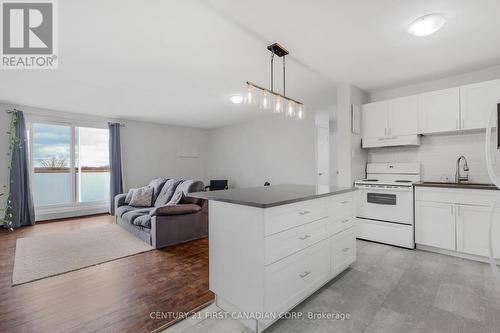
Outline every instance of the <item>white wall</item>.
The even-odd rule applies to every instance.
[[[210,130],[209,136],[208,179],[228,179],[231,187],[262,186],[267,180],[272,184],[288,183],[303,184],[315,184],[315,119],[313,114],[309,113],[304,121],[290,120],[281,115],[268,115],[258,119],[244,123]]]
[[[122,146],[122,155],[124,170],[125,188],[145,186],[153,177],[163,177],[183,179],[192,179],[207,180],[206,174],[208,135],[208,130],[187,127],[160,125],[135,121],[122,121],[125,125],[121,132]],[[179,157],[179,150],[183,150],[183,147],[197,149],[200,157]]]
[[[206,182],[207,148],[208,130],[187,127],[162,125],[144,122],[124,120],[120,123],[126,124],[121,133],[122,147],[122,154],[124,170],[124,185],[126,189],[145,185],[153,178],[162,176],[171,178],[198,179]],[[14,107],[24,111],[27,119],[34,116],[49,117],[85,122],[89,125],[106,126],[110,119],[97,117],[90,117],[83,115],[23,106],[0,104],[0,153],[2,157],[0,167],[0,187],[8,182],[8,162],[6,158],[8,142],[8,137],[6,133],[8,129],[10,118],[5,109]],[[193,146],[199,150],[199,158],[186,158],[178,156],[179,149],[183,150],[186,148],[192,150]],[[5,207],[5,201],[0,196],[0,207]]]
[[[439,181],[442,175],[446,175],[453,181],[456,159],[462,154],[468,159],[470,168],[470,178],[477,182],[490,182],[485,167],[484,147],[485,131],[481,132],[426,136],[422,136],[421,147],[406,147],[371,149],[368,156],[369,162],[420,162],[422,167],[422,179],[426,181]],[[500,66],[494,67],[437,80],[425,82],[409,86],[373,93],[370,97],[371,102],[411,95],[434,90],[443,89],[500,78]]]
[[[355,179],[364,178],[365,165],[367,161],[367,152],[361,149],[361,138],[359,134],[352,134],[351,105],[360,105],[366,103],[369,97],[367,93],[354,86],[347,84],[341,84],[337,90],[337,107],[332,117],[333,122],[332,126],[333,130],[331,138],[331,185],[336,185],[350,187]],[[337,174],[337,179],[335,179],[335,174]]]

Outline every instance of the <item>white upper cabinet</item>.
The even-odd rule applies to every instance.
[[[461,129],[478,129],[485,128],[490,114],[491,110],[496,110],[497,103],[500,103],[500,80],[493,80],[495,81],[490,81],[473,84],[460,87],[461,109]]]
[[[460,126],[459,114],[460,114],[460,88],[452,88],[448,89],[430,92],[419,95],[419,133],[426,134],[444,132],[449,132],[459,130]]]
[[[418,96],[410,96],[408,97],[399,98],[388,101],[388,136],[409,135],[414,135],[418,133]]]
[[[362,138],[381,138],[387,136],[387,119],[388,105],[386,101],[378,102],[362,105]]]

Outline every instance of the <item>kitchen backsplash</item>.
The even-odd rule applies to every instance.
[[[427,181],[440,181],[446,176],[450,181],[454,180],[455,171],[457,158],[463,154],[467,159],[470,170],[469,173],[469,180],[475,182],[490,183],[485,164],[485,150],[484,146],[485,132],[480,133],[436,135],[423,136],[419,147],[398,147],[370,149],[368,153],[368,161],[377,163],[390,162],[394,163],[415,162],[420,162],[422,169],[422,180]],[[495,150],[495,169],[500,169],[500,151]],[[492,143],[492,147],[496,147],[496,143]]]

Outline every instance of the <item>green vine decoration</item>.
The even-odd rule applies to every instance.
[[[17,131],[18,117],[17,110],[12,111],[12,115],[9,132],[5,133],[9,136],[9,145],[7,155],[7,159],[9,162],[8,169],[9,175],[12,168],[12,160],[11,156],[15,148],[20,147],[20,140]],[[0,221],[5,227],[12,230],[13,220],[14,216],[13,214],[12,203],[11,198],[7,197],[6,205],[4,209],[0,209],[0,214],[4,214],[3,218]],[[10,184],[11,182],[10,179],[8,185],[3,185],[3,193],[0,193],[0,197],[3,196],[8,195],[10,188]]]

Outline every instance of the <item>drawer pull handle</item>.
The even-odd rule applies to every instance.
[[[341,204],[345,204],[349,203],[349,201],[342,201]]]
[[[310,235],[305,235],[301,237],[298,238],[301,240],[305,240],[311,237]]]
[[[310,214],[310,211],[306,211],[308,210],[300,212],[298,213],[301,215],[305,215]]]
[[[300,278],[304,278],[310,274],[312,272],[307,271],[302,274],[299,274]]]
[[[345,219],[340,222],[344,224],[345,223],[347,223],[351,220],[347,219]]]
[[[346,248],[342,249],[342,252],[346,252],[350,249],[349,248]]]

